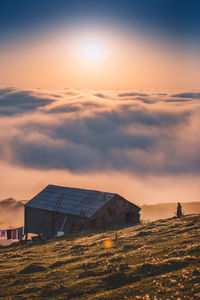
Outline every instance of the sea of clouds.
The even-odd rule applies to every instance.
[[[70,89],[58,90],[44,90],[40,89],[28,90],[21,90],[10,87],[0,89],[0,163],[17,168],[45,171],[60,170],[69,172],[73,174],[104,174],[115,171],[135,177],[146,177],[150,176],[165,177],[173,176],[173,178],[181,176],[200,177],[200,91],[174,92],[167,91],[161,92],[145,91],[103,90],[74,90]]]

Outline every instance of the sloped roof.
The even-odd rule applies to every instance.
[[[50,211],[54,211],[56,206],[56,212],[72,214],[73,215],[81,215],[82,212],[86,217],[91,217],[95,213],[106,203],[110,201],[113,197],[117,195],[116,193],[110,193],[93,190],[82,189],[78,188],[64,187],[53,185],[48,185],[48,186],[28,202],[24,205],[27,207],[42,209]],[[135,204],[131,203],[136,209],[141,210]]]
[[[66,213],[74,215],[80,215],[82,211],[86,217],[90,217],[97,211],[107,202],[111,200],[116,194],[114,193],[109,193],[92,190],[82,189],[76,188],[64,187],[52,185],[48,185],[48,186],[28,202],[24,205],[27,207],[42,209],[50,211],[54,210],[59,198],[62,193],[62,199],[56,211],[62,213]]]

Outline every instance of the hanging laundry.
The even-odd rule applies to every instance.
[[[22,240],[23,238],[23,227],[21,227],[17,229],[18,233],[18,240]]]
[[[8,240],[11,239],[11,230],[7,230],[7,238]]]
[[[0,237],[5,237],[6,235],[6,230],[1,230],[0,233]]]
[[[17,229],[12,229],[11,232],[11,239],[15,240],[16,238],[17,240]]]

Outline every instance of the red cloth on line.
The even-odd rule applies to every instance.
[[[17,239],[17,229],[12,229],[11,232],[11,239]]]

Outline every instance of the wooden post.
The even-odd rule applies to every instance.
[[[24,229],[25,239],[27,242],[28,238],[28,232],[25,230],[27,230],[26,225],[26,221],[27,215],[26,217],[27,211],[26,213],[26,208],[24,205]]]

